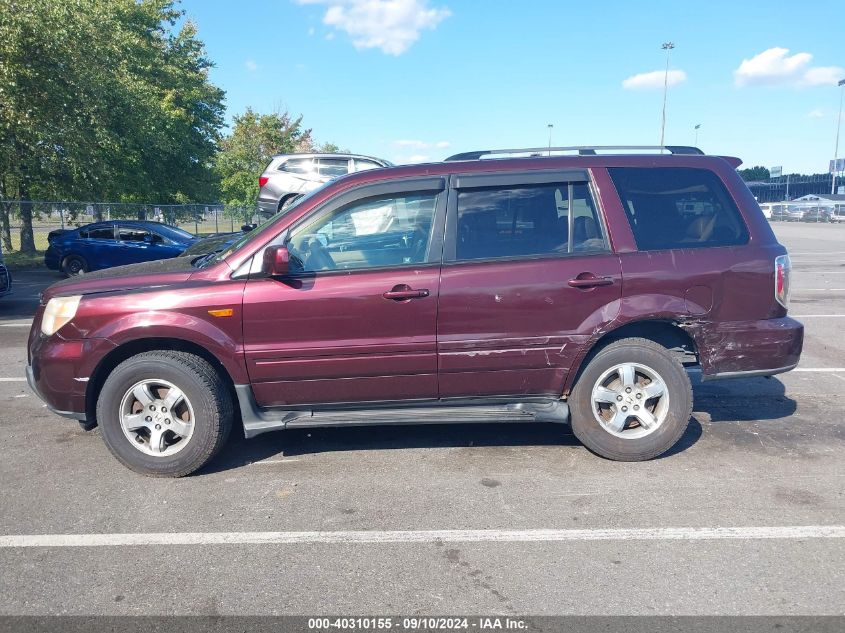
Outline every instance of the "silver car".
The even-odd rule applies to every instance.
[[[258,180],[260,186],[257,203],[260,215],[268,217],[293,203],[296,199],[329,181],[345,174],[377,168],[391,166],[391,162],[370,156],[334,153],[299,153],[291,154],[275,155]]]

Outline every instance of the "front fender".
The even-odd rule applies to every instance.
[[[119,347],[133,342],[154,339],[175,339],[195,344],[207,350],[221,362],[235,382],[246,383],[247,378],[242,345],[242,307],[244,280],[230,280],[192,285],[184,285],[177,289],[163,288],[159,290],[149,288],[143,291],[87,296],[80,305],[80,316],[62,330],[71,338],[94,338],[107,339]]]

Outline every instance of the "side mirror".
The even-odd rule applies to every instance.
[[[247,233],[251,231],[256,228],[257,224],[246,223],[241,226],[241,231]]]
[[[280,277],[287,276],[290,271],[290,262],[291,256],[287,246],[272,246],[265,249],[263,256],[262,269],[262,273],[270,277]]]

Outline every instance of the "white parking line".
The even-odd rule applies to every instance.
[[[803,372],[826,373],[838,373],[845,372],[845,368],[802,368],[801,367],[791,370],[794,372]]]
[[[243,545],[266,544],[282,545],[293,544],[413,543],[522,542],[599,541],[614,540],[675,540],[686,541],[703,540],[845,538],[845,525],[810,525],[805,526],[727,527],[695,527],[627,529],[532,529],[510,530],[451,530],[255,532],[84,534],[0,535],[0,548],[53,547],[59,548],[170,545]]]
[[[806,315],[788,315],[795,319],[805,318],[841,318],[845,317],[845,314],[810,314]]]
[[[0,382],[26,382],[26,378],[24,377],[0,377]]]
[[[24,327],[28,328],[32,326],[32,321],[27,322],[0,323],[0,327]]]

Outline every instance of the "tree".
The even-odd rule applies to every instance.
[[[275,154],[312,151],[314,147],[311,130],[303,127],[302,116],[294,118],[287,112],[276,112],[269,114],[259,114],[250,108],[233,118],[232,132],[221,141],[221,148],[216,160],[216,168],[220,181],[221,198],[225,203],[233,205],[253,205],[257,197],[259,176]]]
[[[754,166],[754,167],[738,170],[738,172],[742,179],[747,182],[768,180],[770,177],[770,172],[766,167],[760,166]]]
[[[172,202],[181,199],[208,199],[216,187],[212,164],[223,120],[223,91],[208,81],[210,63],[190,21],[175,32],[176,21],[183,15],[171,0],[0,0],[0,199],[68,199]],[[21,250],[34,250],[30,205],[22,205]]]

